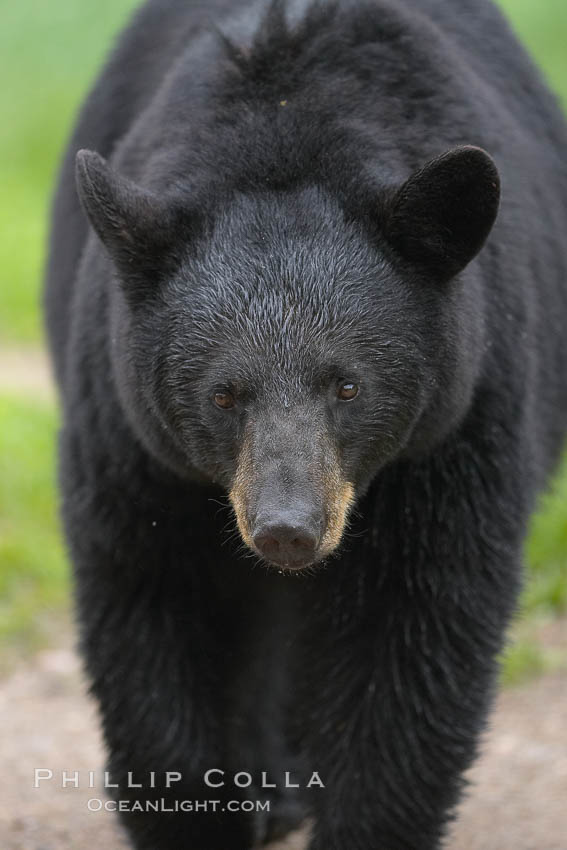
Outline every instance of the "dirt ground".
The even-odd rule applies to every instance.
[[[42,401],[51,401],[55,395],[51,370],[45,352],[39,348],[17,347],[1,347],[0,352],[0,391],[4,393],[13,393]]]
[[[103,794],[88,788],[88,770],[102,770],[103,759],[94,708],[86,696],[76,656],[67,649],[45,651],[0,682],[0,725],[2,768],[0,775],[0,849],[5,850],[82,850],[93,847],[120,850],[128,847],[112,813],[88,811],[87,801]],[[471,774],[472,787],[447,847],[451,850],[567,850],[567,673],[557,673],[501,693],[483,749],[483,755]],[[304,850],[305,834],[298,833],[270,850]],[[77,771],[84,788],[61,787],[62,771]],[[54,777],[34,789],[34,768],[52,769]],[[567,635],[564,625],[554,637],[562,643]]]

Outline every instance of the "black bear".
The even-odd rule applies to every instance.
[[[49,336],[63,404],[60,464],[64,524],[74,567],[81,652],[101,713],[112,781],[132,844],[140,850],[249,850],[311,816],[310,850],[429,850],[440,847],[493,697],[499,653],[520,586],[523,538],[534,499],[557,460],[567,420],[567,133],[558,107],[496,9],[484,0],[341,0],[336,3],[151,0],[135,15],[85,104],[65,158],[54,206],[46,302]]]

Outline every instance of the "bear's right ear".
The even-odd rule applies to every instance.
[[[137,301],[156,288],[158,280],[166,273],[166,259],[174,241],[175,219],[172,209],[153,193],[116,173],[98,153],[81,149],[76,156],[76,182],[80,200],[89,220],[119,271],[127,296],[132,300]]]
[[[447,281],[463,269],[479,252],[492,228],[498,211],[500,192],[499,174],[491,157],[483,149],[472,146],[461,146],[453,149],[432,160],[408,178],[392,198],[385,211],[385,234],[392,247],[405,259],[433,279]]]

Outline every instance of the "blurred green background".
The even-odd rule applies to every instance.
[[[82,3],[75,0],[0,0],[0,55],[2,62],[0,153],[2,204],[0,211],[0,637],[4,656],[27,654],[53,638],[53,626],[65,619],[69,594],[67,567],[56,518],[53,452],[57,423],[55,404],[47,394],[35,392],[33,378],[22,388],[10,373],[14,349],[22,358],[42,345],[41,319],[38,304],[46,231],[48,203],[58,161],[75,112],[115,35],[135,4],[134,0],[100,0]],[[534,520],[527,548],[529,578],[514,639],[505,659],[503,679],[511,684],[562,661],[537,641],[543,624],[567,610],[567,465]],[[567,106],[567,0],[500,0],[517,31],[535,57],[563,102]],[[36,369],[37,356],[28,368]]]

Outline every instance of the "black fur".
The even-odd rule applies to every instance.
[[[557,106],[495,8],[484,0],[345,0],[329,3],[151,0],[136,14],[85,104],[63,165],[54,206],[46,301],[49,336],[63,404],[60,462],[64,523],[74,566],[82,652],[101,712],[112,775],[124,800],[266,798],[258,784],[263,770],[281,783],[286,769],[304,778],[318,770],[326,788],[272,791],[272,813],[123,813],[123,819],[138,850],[246,850],[311,814],[316,822],[309,850],[432,850],[439,847],[493,696],[497,660],[520,585],[522,544],[535,497],[557,460],[567,420],[567,249],[567,132]],[[293,575],[258,566],[234,533],[226,502],[247,456],[243,527],[266,508],[292,510],[330,528],[329,493],[352,484],[355,502],[342,543],[325,563]],[[210,768],[252,772],[255,788],[207,789],[202,776]],[[127,789],[128,770],[137,778],[156,770],[159,788]],[[336,395],[344,380],[358,385],[358,396],[345,404]],[[159,783],[166,769],[184,775],[169,791]],[[223,411],[212,400],[220,392],[235,404]]]

